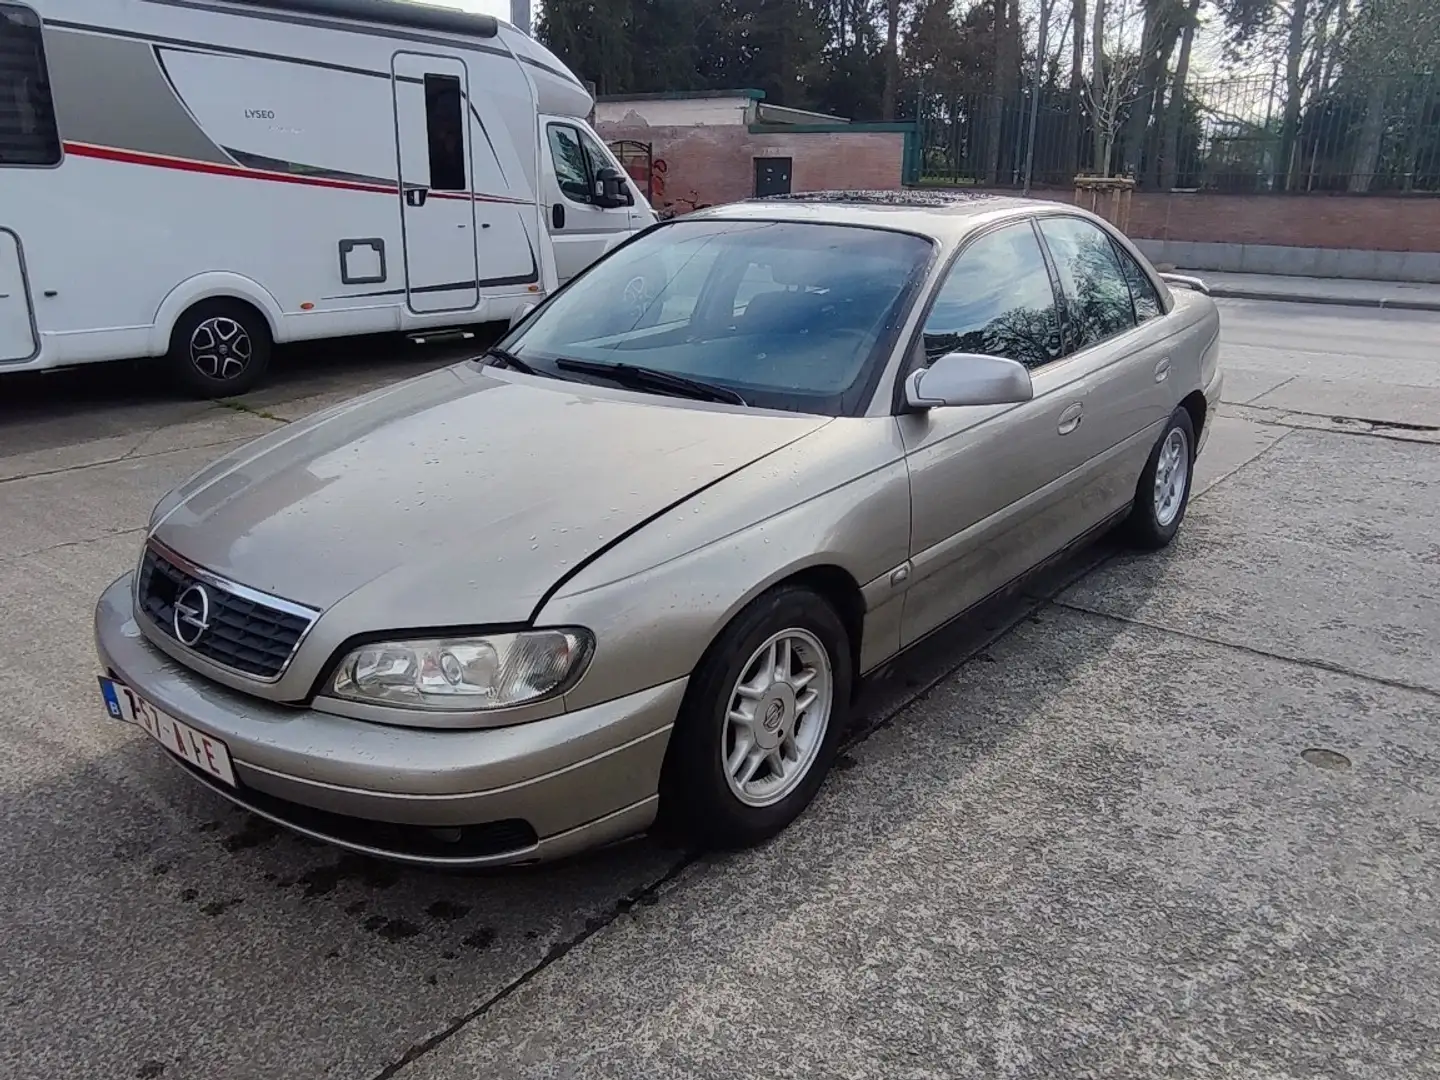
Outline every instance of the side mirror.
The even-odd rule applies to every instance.
[[[511,315],[508,326],[512,329],[525,319],[538,305],[536,301],[531,300],[524,303]]]
[[[615,208],[631,204],[632,200],[622,174],[610,167],[601,167],[596,174],[594,200],[595,204],[603,208]]]
[[[943,355],[932,364],[913,373],[905,381],[905,399],[909,409],[918,410],[950,406],[973,406],[1023,403],[1033,398],[1033,388],[1029,372],[1020,362],[1001,357],[956,352]]]

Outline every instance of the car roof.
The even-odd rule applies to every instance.
[[[966,191],[909,189],[905,190],[838,190],[763,197],[695,211],[686,218],[773,220],[871,226],[912,232],[943,240],[954,240],[970,232],[984,220],[1057,206],[1047,201]]]

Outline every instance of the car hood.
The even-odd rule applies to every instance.
[[[593,554],[653,516],[697,491],[826,424],[826,418],[742,411],[632,395],[600,387],[516,376],[464,364],[437,371],[272,433],[224,458],[161,501],[152,530],[156,539],[196,564],[243,585],[323,610],[350,596],[391,628],[526,621],[548,589]]]

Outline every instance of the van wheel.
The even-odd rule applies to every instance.
[[[846,722],[852,682],[851,651],[844,625],[828,602],[808,589],[785,586],[763,595],[741,612],[717,638],[691,677],[666,757],[660,792],[661,829],[706,847],[739,848],[757,844],[778,833],[805,810],[819,789],[831,765]]]
[[[255,309],[240,301],[217,299],[199,302],[183,314],[173,329],[167,360],[172,376],[187,393],[206,398],[228,397],[244,393],[256,386],[268,367],[272,345],[268,324]]]

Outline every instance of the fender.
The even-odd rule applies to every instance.
[[[150,333],[150,355],[161,356],[168,351],[173,328],[182,313],[198,301],[212,298],[227,297],[248,301],[265,315],[273,341],[278,343],[284,340],[281,328],[284,324],[283,310],[270,292],[251,278],[228,271],[209,271],[194,276],[175,286],[162,301],[157,310]]]

